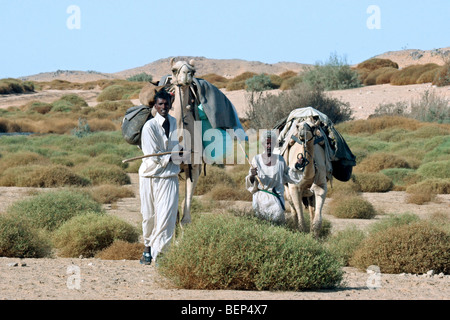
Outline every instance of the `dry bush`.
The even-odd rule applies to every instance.
[[[12,119],[0,118],[0,132],[6,133],[19,132],[37,132],[36,129],[35,131],[36,127],[33,123],[29,123],[32,121],[25,119]]]
[[[218,88],[226,88],[227,85],[229,81],[228,79],[222,76],[212,73],[198,77],[205,80],[209,82]]]
[[[33,225],[22,220],[12,215],[7,214],[3,215],[0,215],[0,257],[31,258],[40,258],[50,256],[51,252],[51,245],[50,240],[45,233],[38,230]]]
[[[104,260],[139,260],[145,247],[143,243],[131,243],[126,241],[120,240],[116,240],[108,247],[102,250],[95,255],[95,257]]]
[[[392,68],[382,68],[376,78],[376,83],[374,84],[378,85],[383,84],[390,83],[392,76],[398,72],[398,69]]]
[[[0,158],[0,173],[9,168],[20,166],[24,166],[28,165],[35,164],[45,165],[50,163],[49,159],[37,153],[29,151],[19,151],[14,153],[9,153],[4,156]]]
[[[133,106],[133,103],[129,100],[120,100],[118,101],[105,101],[100,103],[96,105],[94,109],[109,111],[111,112],[114,111],[124,112],[129,108]]]
[[[418,79],[422,74],[431,70],[439,68],[439,65],[433,63],[429,63],[424,65],[412,65],[400,70],[391,77],[390,83],[393,85],[403,85],[416,84]]]
[[[248,79],[252,78],[258,74],[251,72],[245,72],[229,80],[227,85],[226,88],[229,91],[238,90],[242,90],[246,88],[246,83],[244,82]]]
[[[70,169],[65,166],[57,165],[49,165],[47,166],[36,166],[34,171],[29,173],[29,179],[30,187],[39,187],[48,188],[53,187],[76,186],[86,186],[91,184],[90,180],[76,174]]]
[[[356,184],[359,185],[361,192],[385,192],[390,191],[393,187],[393,183],[391,178],[381,173],[375,172],[376,173],[356,173],[352,176]]]
[[[364,270],[371,265],[379,266],[382,273],[425,273],[431,269],[438,273],[442,272],[446,274],[450,273],[450,235],[425,221],[418,222],[389,228],[378,232],[372,233],[363,241],[350,260],[350,265],[358,268]]]
[[[219,185],[225,186],[236,187],[236,185],[233,180],[227,172],[223,169],[216,166],[208,166],[206,173],[206,176],[200,176],[199,180],[195,189],[195,195],[202,195],[208,193],[214,186]]]
[[[445,65],[440,67],[437,72],[434,79],[433,80],[432,84],[437,86],[440,87],[450,85],[450,61],[449,61],[445,63]]]
[[[372,58],[362,62],[357,65],[357,69],[363,69],[371,71],[382,68],[389,67],[397,69],[399,68],[398,64],[389,59],[373,58]]]
[[[441,68],[436,68],[425,72],[420,75],[416,82],[419,84],[428,83],[432,83],[437,74],[439,73],[440,69]]]
[[[128,198],[135,197],[134,193],[131,189],[121,186],[114,185],[108,184],[103,185],[95,186],[90,189],[90,193],[93,199],[98,202],[104,204],[110,204],[120,199],[124,198]]]
[[[399,70],[391,67],[384,67],[386,68],[382,68],[374,70],[368,73],[363,82],[364,85],[375,85],[389,83],[392,77]]]
[[[423,193],[446,194],[450,194],[450,180],[443,178],[429,178],[431,179],[426,179],[415,184],[408,186],[406,190],[407,193]]]
[[[129,242],[137,242],[139,235],[136,228],[124,221],[114,216],[104,214],[92,213],[86,213],[74,217],[65,223],[54,232],[53,240],[55,246],[58,250],[58,255],[62,257],[78,257],[81,255],[84,257],[93,257],[100,251],[110,246],[114,241],[121,240]]]
[[[393,168],[410,168],[409,163],[402,157],[398,156],[394,154],[382,152],[378,152],[376,153],[370,154],[366,157],[358,164],[355,166],[354,171],[356,173],[375,173],[380,171],[384,169]]]
[[[330,214],[338,218],[355,219],[371,219],[376,215],[376,211],[370,202],[366,200],[361,196],[356,194],[351,195],[347,195],[339,194],[339,197],[333,197],[330,203]]]
[[[408,193],[406,196],[405,202],[419,205],[423,205],[423,204],[434,201],[436,198],[436,194],[432,193],[425,193],[422,192],[418,193]]]
[[[289,78],[294,77],[298,75],[298,73],[291,70],[287,70],[289,71],[286,71],[280,74],[279,77],[284,80]]]
[[[218,200],[241,201],[252,201],[252,194],[245,189],[244,187],[238,188],[230,186],[216,185],[204,196],[209,199],[214,200]]]
[[[295,77],[291,77],[284,79],[283,80],[280,86],[280,90],[289,90],[295,88],[296,85],[302,82],[302,77],[300,76],[293,76]]]
[[[88,122],[90,129],[92,132],[101,131],[115,131],[120,129],[120,123],[114,123],[113,121],[105,119],[92,119],[88,121]]]
[[[424,124],[417,120],[405,117],[399,116],[382,116],[370,118],[366,120],[356,120],[340,124],[337,128],[341,134],[344,133],[354,135],[360,134],[364,133],[373,134],[386,129],[395,128],[399,129],[399,128],[407,130],[412,131],[416,130],[424,125]]]
[[[343,182],[336,179],[333,179],[332,183],[332,187],[328,188],[327,194],[326,196],[330,198],[335,197],[339,197],[340,194],[357,194],[362,191],[361,190],[360,186],[352,179],[346,182]]]
[[[131,183],[130,178],[125,171],[121,168],[115,165],[111,165],[105,164],[99,165],[93,162],[94,163],[89,163],[80,167],[75,168],[76,173],[91,180],[93,185],[110,184],[123,185]]]

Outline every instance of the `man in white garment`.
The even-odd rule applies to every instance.
[[[257,217],[279,224],[285,223],[285,212],[284,183],[299,184],[302,178],[302,166],[304,165],[303,158],[298,159],[294,169],[291,169],[286,163],[282,156],[273,152],[277,139],[276,132],[272,130],[268,130],[263,133],[260,141],[264,149],[264,153],[256,155],[252,160],[249,172],[245,179],[247,190],[253,194],[253,198],[252,205]]]
[[[177,218],[179,191],[178,174],[181,168],[172,161],[172,155],[166,155],[144,158],[139,169],[139,175],[141,206],[141,211],[143,218],[142,225],[145,249],[140,263],[147,265],[151,264],[152,259],[156,260],[159,254],[168,248],[174,233]],[[164,90],[160,90],[155,95],[155,103],[156,115],[143,126],[141,137],[142,149],[144,154],[152,154],[178,150],[178,142],[176,130],[176,119],[168,114],[171,107],[171,96]]]

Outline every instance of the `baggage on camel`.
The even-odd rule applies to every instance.
[[[328,170],[328,174],[341,181],[346,181],[350,180],[353,168],[356,164],[356,157],[351,151],[343,136],[338,132],[329,118],[323,113],[311,107],[294,109],[287,118],[279,122],[274,128],[280,130],[279,140],[280,146],[279,146],[281,155],[287,147],[292,133],[295,129],[295,124],[306,119],[311,119],[320,131],[321,137],[314,142],[319,143],[325,147],[327,158],[329,163]]]

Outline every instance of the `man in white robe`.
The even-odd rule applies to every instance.
[[[139,175],[142,222],[142,226],[145,249],[140,264],[151,264],[152,259],[156,260],[159,254],[168,248],[174,233],[177,218],[179,191],[178,174],[180,170],[179,164],[173,163],[171,154],[144,158],[139,169]],[[162,90],[155,94],[155,103],[156,115],[143,126],[141,137],[142,148],[143,154],[152,154],[178,150],[178,142],[176,130],[176,119],[169,114],[171,103],[171,97],[166,91]]]
[[[251,167],[248,174],[245,179],[247,190],[253,194],[252,206],[257,217],[279,224],[285,223],[285,211],[284,184],[288,183],[295,184],[301,183],[302,175],[301,168],[303,164],[303,158],[298,159],[294,169],[289,167],[281,155],[272,153],[277,141],[276,132],[268,130],[263,133],[260,141],[264,149],[264,152],[255,156],[251,162]]]

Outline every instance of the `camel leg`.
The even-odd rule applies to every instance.
[[[192,165],[192,169],[190,173],[192,177],[192,182],[190,176],[189,178],[189,173],[186,169],[186,185],[185,198],[182,205],[183,210],[181,222],[181,226],[182,226],[191,222],[191,207],[193,196],[195,189],[197,183],[200,176],[201,169],[201,165]]]
[[[290,201],[292,209],[293,207],[294,213],[294,220],[300,232],[306,232],[306,226],[303,214],[303,210],[302,206],[301,195],[302,192],[298,186],[294,184],[288,184],[289,196],[290,194],[291,202]]]
[[[314,193],[315,197],[314,210],[314,215],[311,216],[311,231],[314,237],[318,238],[319,236],[322,225],[322,211],[324,203],[326,198],[327,190],[326,165],[325,164],[325,153],[323,148],[319,145],[315,145],[314,150],[316,169],[315,181],[311,189]]]

